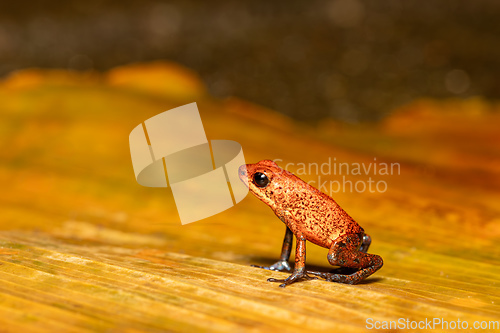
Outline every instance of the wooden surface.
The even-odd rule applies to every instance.
[[[218,100],[209,97],[195,74],[172,63],[126,66],[104,74],[30,70],[11,75],[0,86],[0,178],[2,186],[0,200],[0,332],[87,332],[242,331],[365,331],[367,318],[380,321],[404,319],[419,321],[438,317],[448,321],[500,321],[500,130],[500,107],[477,100],[436,102],[427,99],[410,104],[378,125],[345,125],[327,121],[314,125],[298,124],[270,110],[236,99]],[[264,271],[248,265],[272,263],[278,256],[285,228],[266,205],[250,195],[238,205],[206,220],[181,226],[170,190],[140,187],[134,180],[128,147],[128,132],[140,122],[163,111],[196,100],[209,139],[227,139],[241,142],[248,163],[267,158],[284,160],[279,164],[296,163],[325,163],[329,157],[345,163],[369,163],[375,161],[401,164],[400,175],[370,177],[388,182],[386,193],[336,193],[333,198],[373,236],[370,251],[384,257],[384,267],[361,285],[351,286],[319,281],[300,282],[283,289],[265,279],[288,276],[284,273]],[[307,265],[328,271],[327,250],[308,243]],[[349,179],[366,181],[368,175],[350,175]],[[339,175],[323,175],[325,180],[336,180]],[[316,180],[318,175],[304,175],[305,180]]]

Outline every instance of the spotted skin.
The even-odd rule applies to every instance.
[[[266,267],[254,266],[271,270],[288,271],[292,270],[288,264],[294,235],[296,239],[295,265],[292,274],[285,280],[267,279],[271,282],[281,282],[280,288],[301,280],[314,279],[320,277],[328,281],[352,284],[358,283],[382,267],[383,261],[380,256],[367,253],[371,240],[370,236],[365,234],[363,228],[338,205],[333,199],[289,172],[280,168],[274,161],[264,160],[254,164],[242,165],[239,169],[239,177],[249,188],[252,193],[271,208],[278,217],[287,227],[283,244],[280,260],[274,264]],[[339,273],[327,273],[305,270],[306,241],[330,249],[327,258],[331,265],[341,267]],[[350,274],[342,274],[346,271],[355,271]]]

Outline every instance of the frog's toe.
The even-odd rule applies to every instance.
[[[281,288],[283,288],[290,284],[295,282],[287,279],[280,279],[270,278],[266,280],[269,282],[278,282],[283,283],[278,286]]]
[[[281,260],[269,266],[250,265],[252,266],[250,267],[255,267],[264,269],[268,270],[279,271],[291,271],[291,268],[288,262],[286,261],[281,261]]]
[[[320,272],[316,271],[307,271],[307,274],[311,274],[315,276],[318,276],[325,279],[327,278],[325,277],[331,273]]]
[[[284,282],[287,280],[285,279],[280,279],[270,278],[266,280],[268,281],[266,282]]]
[[[252,267],[259,268],[267,270],[279,271],[279,269],[275,268],[274,265],[268,266],[253,265],[249,265]]]
[[[305,271],[297,273],[295,272],[287,278],[285,279],[278,279],[270,278],[266,281],[271,282],[278,282],[282,283],[279,287],[283,288],[293,283],[297,282],[301,280],[310,280],[317,279],[317,277],[311,276],[309,276]]]
[[[331,282],[335,282],[349,284],[353,284],[354,281],[350,275],[336,274],[330,274],[324,279],[327,281]]]
[[[355,284],[360,281],[359,280],[356,273],[350,274],[340,274],[328,273],[311,271],[307,271],[307,273],[320,277],[330,282],[335,282],[347,284]]]

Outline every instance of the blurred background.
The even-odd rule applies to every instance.
[[[0,77],[14,70],[29,67],[50,67],[80,70],[105,70],[122,64],[168,58],[190,68],[200,74],[210,93],[217,97],[236,96],[268,107],[302,121],[315,122],[321,119],[330,118],[354,123],[376,121],[388,114],[392,109],[422,96],[439,98],[481,96],[491,100],[500,97],[500,26],[499,22],[500,2],[495,0],[465,1],[372,0],[260,1],[192,1],[110,0],[62,1],[41,0],[29,2],[0,1]]]

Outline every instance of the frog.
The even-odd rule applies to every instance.
[[[291,272],[291,275],[284,279],[269,278],[267,282],[278,282],[282,288],[299,281],[310,280],[321,278],[327,281],[348,284],[357,284],[380,269],[383,265],[383,260],[379,255],[367,253],[372,239],[357,222],[329,196],[287,170],[282,169],[273,160],[262,160],[258,163],[241,165],[238,170],[238,176],[245,184],[253,195],[269,206],[278,218],[286,225],[286,229],[280,256],[278,261],[269,266],[253,266],[269,270]],[[326,258],[330,265],[340,267],[329,272],[306,270],[305,264],[306,258],[306,241],[330,250]],[[292,271],[289,262],[294,235],[296,239],[295,263]]]

